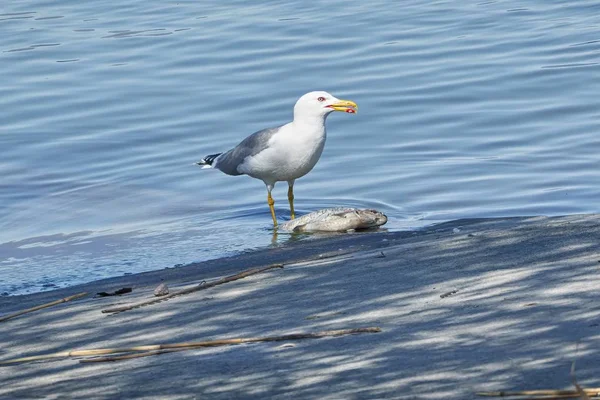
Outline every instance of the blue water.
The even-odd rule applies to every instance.
[[[328,119],[328,142],[317,168],[296,183],[296,205],[300,214],[330,206],[376,207],[390,216],[389,229],[407,229],[456,218],[600,212],[600,4],[596,1],[384,1],[352,2],[335,0],[302,2],[264,1],[134,1],[14,0],[2,3],[0,19],[0,293],[18,294],[219,257],[250,249],[274,245],[264,184],[246,177],[232,177],[191,165],[205,155],[226,150],[254,131],[289,121],[296,98],[311,90],[324,90],[359,103],[358,115],[336,113]],[[285,183],[275,188],[276,210],[282,219],[288,218]],[[280,234],[274,243],[280,245],[290,238]]]

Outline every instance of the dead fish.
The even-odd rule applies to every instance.
[[[326,232],[342,232],[350,230],[373,228],[384,225],[387,221],[387,216],[377,210],[369,209],[360,209],[339,207],[335,208],[324,209],[313,212],[280,225],[279,230],[294,232],[315,232],[319,231]]]

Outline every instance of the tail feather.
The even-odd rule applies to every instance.
[[[198,162],[195,164],[200,166],[203,168],[211,168],[213,163],[218,156],[222,154],[223,153],[218,153],[216,154],[208,155]]]

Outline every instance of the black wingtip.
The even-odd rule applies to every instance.
[[[208,155],[198,162],[195,164],[202,166],[207,165],[212,166],[212,165],[214,161],[218,156],[222,154],[223,153],[218,153],[216,154]]]

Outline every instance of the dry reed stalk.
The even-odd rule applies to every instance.
[[[140,358],[162,354],[188,350],[195,349],[192,347],[182,347],[184,348],[169,349],[153,351],[149,351],[138,353],[132,353],[123,355],[119,355],[110,357],[98,357],[90,358],[79,360],[80,363],[86,363],[109,362],[118,361],[131,359]]]
[[[476,394],[480,396],[494,397],[537,396],[529,399],[542,400],[575,398],[579,398],[582,400],[590,400],[590,397],[600,397],[600,388],[583,389],[577,382],[575,371],[575,361],[573,361],[571,367],[570,375],[574,386],[575,386],[576,390],[536,390],[514,391],[480,392]]]
[[[273,264],[268,266],[250,269],[241,272],[237,274],[228,276],[211,283],[197,285],[191,288],[180,290],[161,297],[125,306],[111,308],[102,310],[102,313],[116,313],[125,311],[144,306],[155,304],[177,296],[183,295],[206,289],[229,282],[237,280],[275,268],[283,268],[283,264]]]
[[[247,338],[223,339],[207,341],[167,344],[146,345],[124,348],[90,349],[74,350],[48,354],[44,355],[32,356],[0,361],[0,365],[5,365],[25,362],[69,357],[84,356],[91,356],[111,354],[141,352],[149,352],[174,349],[186,348],[186,350],[196,348],[232,345],[248,343],[281,341],[307,339],[329,337],[363,333],[374,333],[381,332],[381,328],[377,327],[368,327],[364,328],[360,328],[326,331],[307,333],[297,333],[278,336],[274,336]]]
[[[558,396],[563,396],[563,398],[575,398],[580,397],[580,393],[576,390],[526,390],[522,391],[502,391],[480,392],[477,393],[478,396],[493,397],[505,397],[528,396],[555,396],[551,398],[558,398]],[[587,396],[595,397],[600,396],[600,388],[594,388],[590,389],[582,389]],[[540,399],[545,399],[548,397],[537,397]]]
[[[42,309],[49,307],[67,302],[73,300],[86,296],[88,292],[83,292],[78,294],[77,294],[61,299],[48,303],[37,306],[11,314],[4,316],[0,317],[0,322],[2,322],[15,317]]]

